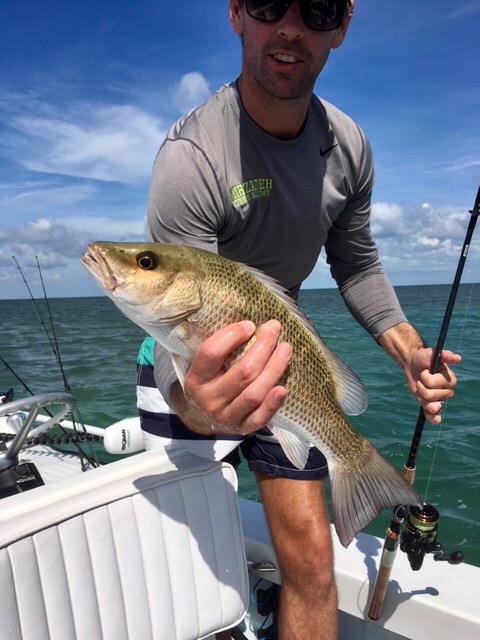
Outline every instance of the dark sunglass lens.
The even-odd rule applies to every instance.
[[[303,21],[310,29],[321,31],[327,31],[337,29],[342,23],[346,13],[347,3],[348,0],[298,0]],[[253,18],[259,21],[273,23],[283,18],[293,1],[294,0],[246,0],[246,5],[247,13]]]
[[[328,31],[336,29],[342,24],[346,13],[347,4],[347,0],[310,0],[300,1],[300,5],[303,19],[308,26],[312,29],[322,31]]]
[[[247,13],[253,18],[265,22],[274,22],[281,19],[288,9],[293,0],[246,0],[246,5]]]

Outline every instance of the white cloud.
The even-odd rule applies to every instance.
[[[453,278],[462,247],[467,227],[469,215],[452,207],[435,209],[427,201],[417,206],[403,207],[390,203],[382,202],[372,204],[372,227],[382,263],[386,272],[394,284],[402,284],[438,282],[448,282]],[[305,288],[314,287],[329,287],[335,285],[328,272],[328,267],[322,253],[312,273],[304,284]],[[480,257],[480,241],[475,237],[470,249],[465,281],[478,280],[476,263]]]
[[[190,72],[182,76],[177,84],[172,89],[173,97],[173,101],[176,107],[182,112],[186,112],[196,107],[206,101],[211,92],[208,82],[202,74],[198,72]]]
[[[444,168],[445,171],[460,171],[464,169],[480,166],[480,160],[475,159],[475,160],[464,161],[464,162],[454,164]]]
[[[210,93],[209,84],[202,74],[194,71],[184,75],[164,93],[163,100],[155,105],[155,114],[132,104],[116,104],[73,102],[62,107],[42,102],[37,98],[32,102],[27,96],[15,95],[8,100],[0,100],[0,109],[4,115],[4,122],[9,128],[3,135],[3,145],[11,159],[30,171],[121,183],[128,185],[142,184],[148,181],[155,156],[166,132],[165,122],[161,114],[171,114],[172,103],[182,114],[205,101]]]
[[[39,210],[70,206],[79,203],[84,202],[98,194],[98,190],[93,184],[76,185],[56,186],[51,183],[35,183],[33,182],[29,185],[20,186],[12,184],[7,188],[0,192],[0,206],[6,210],[21,210],[25,211],[38,212]]]
[[[44,218],[40,218],[33,222],[17,227],[0,226],[0,247],[4,252],[8,250],[11,254],[18,255],[25,259],[28,265],[35,265],[35,255],[42,254],[46,267],[50,267],[61,263],[62,257],[78,257],[82,251],[88,239],[88,235],[83,231],[73,230]]]
[[[395,204],[390,204],[381,202],[373,204],[371,216],[371,226],[373,237],[380,237],[393,236],[405,233],[406,231],[404,223],[402,207]]]
[[[60,224],[72,229],[83,231],[92,239],[119,240],[123,238],[128,238],[132,240],[137,237],[146,241],[145,219],[141,218],[124,220],[110,218],[103,216],[98,217],[76,216],[69,216],[64,218],[59,216],[55,218],[56,223]]]
[[[10,144],[10,152],[23,167],[32,171],[133,184],[143,183],[148,180],[155,155],[165,135],[165,131],[159,119],[134,106],[127,105],[72,104],[66,109],[57,111],[56,117],[46,117],[35,115],[17,115],[8,122],[21,137],[23,144]]]
[[[480,12],[480,2],[476,1],[475,2],[471,2],[464,4],[461,6],[456,8],[447,14],[446,19],[453,19],[465,17],[472,15],[476,13]]]
[[[119,221],[101,217],[97,218],[78,218],[59,220],[52,220],[45,218],[40,218],[30,223],[15,227],[0,226],[0,265],[10,267],[11,275],[16,271],[11,256],[15,255],[24,267],[36,267],[36,255],[39,258],[42,268],[49,269],[64,265],[66,261],[72,259],[78,261],[81,255],[90,241],[98,239],[114,241],[130,241],[141,242],[146,240],[143,220],[129,221]]]
[[[417,242],[423,246],[430,247],[436,247],[440,244],[440,240],[437,238],[430,238],[426,236],[418,236],[417,241]]]
[[[449,276],[454,273],[463,243],[468,221],[468,214],[453,208],[434,209],[429,203],[425,202],[417,207],[400,207],[386,203],[373,204],[372,227],[378,231],[375,237],[383,264],[387,272],[394,276],[398,274],[404,282],[407,273],[415,274],[415,280],[427,282],[441,272],[443,281],[448,281]],[[469,263],[473,263],[480,255],[480,243],[474,242],[470,249]]]

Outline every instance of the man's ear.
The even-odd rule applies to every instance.
[[[346,14],[342,24],[337,30],[332,44],[331,48],[334,49],[338,48],[343,42],[345,38],[351,18],[352,18],[354,9],[354,4],[355,0],[349,0]]]
[[[229,21],[232,29],[236,35],[241,36],[243,33],[243,6],[241,6],[239,0],[230,0],[229,5]]]

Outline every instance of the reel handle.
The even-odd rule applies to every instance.
[[[455,551],[449,554],[445,554],[441,549],[440,553],[434,554],[434,560],[439,561],[446,561],[452,565],[458,565],[464,561],[464,554],[460,551]]]

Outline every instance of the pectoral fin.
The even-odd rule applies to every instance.
[[[268,427],[279,442],[288,459],[299,469],[304,469],[306,465],[309,453],[310,444],[293,433],[274,425],[269,424]]]

